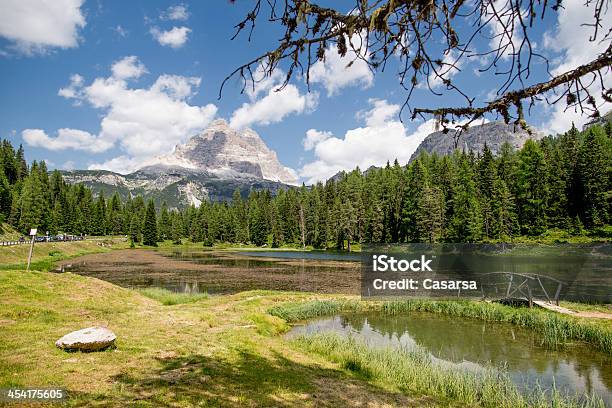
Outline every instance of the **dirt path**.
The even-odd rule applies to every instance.
[[[612,319],[612,313],[608,313],[595,311],[576,311],[560,306],[555,305],[547,302],[541,301],[534,301],[534,305],[535,304],[541,307],[558,313],[570,315],[578,317],[589,318]]]

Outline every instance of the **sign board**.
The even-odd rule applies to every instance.
[[[29,233],[30,236],[35,236],[37,234],[37,230],[36,228],[32,228],[30,231],[30,235]]]

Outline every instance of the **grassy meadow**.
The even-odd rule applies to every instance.
[[[254,291],[218,296],[179,294],[160,289],[129,290],[94,278],[68,273],[47,273],[55,261],[87,253],[129,247],[127,242],[109,240],[104,247],[92,241],[41,244],[36,247],[34,263],[40,270],[26,272],[19,266],[26,246],[0,248],[0,387],[56,386],[67,389],[70,397],[64,405],[77,406],[311,406],[524,407],[603,407],[600,399],[572,399],[534,389],[533,395],[524,396],[504,377],[498,374],[476,375],[444,370],[431,364],[425,355],[394,350],[373,350],[357,342],[328,335],[318,335],[288,339],[282,336],[296,321],[340,312],[373,310],[393,314],[421,311],[522,325],[533,330],[549,330],[558,346],[573,341],[590,343],[604,352],[610,352],[612,321],[584,319],[541,311],[475,302],[359,302],[357,297],[288,292]],[[67,353],[56,348],[53,343],[67,332],[95,325],[107,326],[117,334],[116,348],[96,353]],[[603,310],[601,306],[583,306]]]

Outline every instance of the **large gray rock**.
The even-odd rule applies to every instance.
[[[452,154],[455,149],[463,150],[467,152],[472,151],[475,153],[483,152],[485,142],[494,155],[498,154],[501,150],[502,145],[507,142],[516,149],[520,149],[528,139],[540,140],[544,135],[535,131],[531,135],[514,123],[505,124],[502,120],[479,125],[470,126],[468,130],[460,134],[456,139],[454,129],[445,134],[441,131],[432,133],[425,138],[411,157],[410,161],[416,160],[423,151],[431,154],[435,152],[440,156],[448,155]]]
[[[62,337],[55,343],[58,348],[69,351],[96,351],[105,349],[113,345],[116,339],[116,335],[110,330],[104,327],[91,327],[72,332]]]
[[[176,166],[191,169],[204,170],[215,174],[233,177],[243,175],[290,184],[297,184],[297,178],[294,172],[280,163],[275,152],[269,149],[257,133],[251,129],[238,130],[231,128],[225,120],[219,119],[212,122],[210,126],[200,134],[192,138],[185,143],[177,145],[172,153],[157,158],[158,164],[169,166]],[[151,170],[144,167],[143,171]]]

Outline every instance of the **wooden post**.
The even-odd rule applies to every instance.
[[[533,301],[532,292],[530,287],[528,284],[527,288],[528,292],[528,296],[529,308],[532,308],[533,306]]]
[[[38,229],[34,228],[30,230],[30,234],[32,238],[28,257],[26,272],[27,270],[28,272],[30,267],[32,255],[33,253],[33,249],[35,241],[37,230]]]

